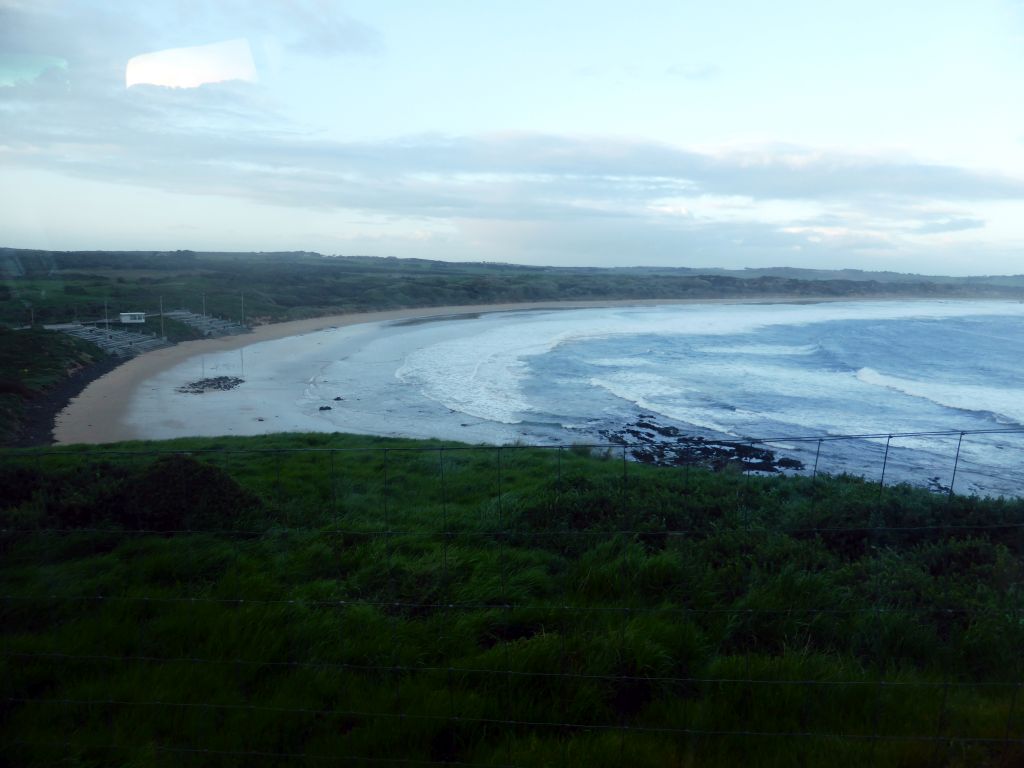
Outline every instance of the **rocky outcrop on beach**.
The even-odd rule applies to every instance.
[[[219,376],[220,377],[206,378],[195,381],[177,388],[178,393],[199,394],[211,391],[229,391],[244,383],[243,379],[237,377]]]
[[[600,436],[612,444],[626,446],[627,456],[639,462],[663,466],[698,465],[717,470],[732,468],[744,471],[774,474],[786,470],[801,470],[804,465],[798,460],[787,457],[779,457],[772,451],[752,443],[713,440],[698,436],[688,435],[677,427],[658,423],[654,415],[642,415],[637,420],[619,429],[599,431]]]

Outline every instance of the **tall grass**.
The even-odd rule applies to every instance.
[[[13,765],[127,765],[465,762],[516,765],[1006,766],[1021,764],[1021,599],[1024,504],[1014,501],[939,496],[903,486],[884,491],[855,478],[763,478],[641,466],[581,450],[495,449],[412,442],[320,435],[127,444],[105,454],[83,449],[8,454],[2,466],[2,666],[4,762]]]

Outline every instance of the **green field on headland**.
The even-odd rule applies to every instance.
[[[336,435],[253,437],[5,453],[2,465],[2,664],[4,765],[428,764],[726,766],[1011,766],[1024,762],[1024,702],[1020,702],[1024,502],[948,496],[845,477],[786,478],[625,463],[618,453],[583,449],[484,448]]]

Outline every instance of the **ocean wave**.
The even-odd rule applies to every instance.
[[[652,361],[638,355],[633,356],[610,358],[603,358],[587,360],[588,364],[600,367],[615,368],[641,368],[653,365]],[[644,354],[650,354],[652,350],[647,350]]]
[[[806,356],[814,354],[821,349],[820,345],[812,344],[793,346],[765,344],[743,344],[739,345],[719,346],[701,346],[697,351],[704,354],[729,355],[769,356]]]
[[[1024,409],[1019,390],[1015,390],[971,384],[953,384],[900,377],[881,373],[869,366],[857,370],[856,378],[863,383],[902,393],[908,396],[926,400],[943,407],[958,410],[992,415],[1001,422],[1024,425]]]
[[[477,418],[509,424],[518,424],[532,407],[521,391],[521,381],[525,374],[522,356],[543,351],[534,345],[511,344],[499,345],[490,352],[485,352],[478,340],[461,338],[431,345],[408,354],[394,373],[395,378],[404,383],[417,387],[422,395],[454,411],[458,411]]]
[[[514,317],[487,314],[471,326],[461,325],[459,336],[438,341],[426,340],[423,346],[407,354],[393,375],[402,382],[417,388],[422,395],[451,409],[479,418],[517,425],[533,410],[529,397],[522,391],[530,358],[550,353],[562,345],[626,337],[710,337],[748,333],[768,326],[802,325],[843,320],[888,320],[906,318],[940,318],[985,315],[1024,315],[1024,305],[1007,302],[958,302],[926,301],[918,302],[840,302],[815,305],[687,305],[664,307],[576,310],[560,312],[540,312]],[[707,345],[719,353],[711,356],[746,368],[734,382],[751,379],[750,366],[742,361],[770,356],[807,357],[818,349],[817,345],[779,345],[748,343],[736,345]],[[648,361],[630,351],[625,355],[615,352],[593,355],[595,363],[610,370],[647,368]],[[687,413],[686,421],[719,431],[732,420],[706,416],[717,409],[702,409],[695,415],[687,401],[677,402]],[[794,390],[792,368],[766,377],[764,384],[772,391]],[[638,403],[652,403],[651,397],[643,393],[625,398]],[[657,409],[663,413],[675,405],[663,400]],[[694,386],[706,386],[707,382],[684,376]],[[448,325],[440,322],[432,325],[438,330]]]
[[[719,406],[688,401],[680,396],[683,391],[679,386],[660,376],[635,374],[609,377],[594,377],[589,380],[591,386],[598,387],[621,399],[634,404],[640,409],[653,412],[672,420],[727,435],[735,435],[736,423],[728,423],[720,417],[726,412],[732,421],[739,422],[748,421],[754,414],[740,410],[724,410]]]

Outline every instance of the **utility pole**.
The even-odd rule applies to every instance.
[[[206,304],[205,293],[203,293],[202,296],[202,314],[205,319],[206,316]]]
[[[160,333],[162,338],[166,340],[166,336],[164,328],[164,318],[163,301],[161,295],[159,300],[160,312]]]
[[[241,303],[241,324],[244,328],[245,324],[244,303],[244,292],[240,291]]]
[[[104,302],[104,321],[106,330],[109,335],[109,321],[108,316],[107,297],[105,297]]]

